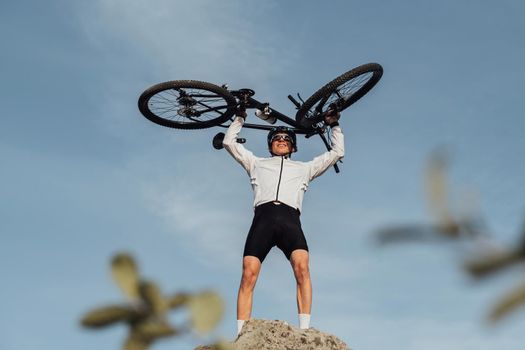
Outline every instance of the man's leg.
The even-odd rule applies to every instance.
[[[309,268],[309,255],[307,250],[301,249],[295,249],[290,256],[290,261],[293,269],[297,284],[297,304],[300,321],[300,328],[304,329],[309,328],[312,298],[312,289]]]
[[[237,303],[238,334],[242,327],[243,321],[248,320],[251,316],[253,293],[255,286],[261,267],[261,263],[258,257],[252,256],[245,256],[243,259],[243,267],[242,276],[239,289]]]

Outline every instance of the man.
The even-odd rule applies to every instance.
[[[297,151],[296,136],[292,129],[282,126],[272,129],[268,135],[268,147],[272,156],[268,158],[260,158],[255,156],[236,140],[246,117],[246,111],[238,110],[237,116],[229,127],[223,141],[224,147],[244,168],[248,173],[254,193],[254,218],[246,240],[243,256],[243,268],[237,302],[237,328],[239,334],[246,319],[250,319],[254,288],[264,259],[273,246],[280,248],[292,265],[297,284],[297,304],[299,316],[299,325],[301,329],[309,329],[312,297],[312,290],[309,269],[309,256],[307,243],[302,230],[299,218],[304,194],[310,181],[319,176],[344,156],[344,138],[338,122],[339,113],[335,112],[329,113],[325,118],[326,124],[330,126],[332,133],[332,149],[308,162],[293,161],[290,157],[292,153]]]

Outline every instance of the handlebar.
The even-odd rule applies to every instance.
[[[297,109],[300,109],[301,105],[292,95],[288,95],[288,99],[295,105]]]
[[[238,109],[245,112],[247,108],[256,108],[256,116],[270,124],[274,124],[278,119],[300,130],[301,126],[296,123],[296,121],[275,110],[269,108],[269,103],[263,103],[253,98],[253,90],[244,89],[239,90],[240,94],[235,96],[239,97]],[[317,134],[320,136],[328,152],[332,149],[324,133],[324,127],[318,127],[311,131],[305,133],[305,138],[309,138]],[[334,112],[334,110],[338,112],[341,110],[337,104],[338,103],[331,103],[326,111],[322,113],[322,121],[324,117]],[[272,127],[245,123],[244,126],[259,129],[268,130]],[[288,95],[288,99],[299,109],[301,105],[292,95]],[[218,134],[214,140],[214,147],[218,149],[215,144],[219,145],[217,138],[219,138],[222,144],[222,140]],[[336,162],[333,166],[336,172],[339,174],[340,170]],[[237,142],[244,143],[246,139],[238,139]],[[302,100],[298,94],[298,97]]]

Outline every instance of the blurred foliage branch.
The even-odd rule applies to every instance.
[[[512,247],[502,248],[495,250],[489,250],[482,253],[475,257],[468,259],[464,265],[464,269],[472,276],[477,279],[481,279],[486,278],[517,264],[525,262],[525,222],[520,233],[521,238],[521,242]],[[525,282],[509,292],[500,299],[492,309],[489,315],[490,322],[497,322],[520,307],[525,306]]]
[[[459,212],[453,211],[450,204],[447,177],[448,155],[440,149],[431,154],[426,170],[425,179],[425,185],[428,203],[432,214],[436,220],[436,224],[413,224],[393,225],[377,230],[375,237],[379,243],[386,244],[399,242],[422,241],[428,242],[457,240],[461,238],[474,239],[489,235],[483,218],[476,209],[477,205],[475,201],[463,202]],[[521,234],[521,241],[515,247],[495,250],[486,251],[475,258],[467,259],[463,267],[471,276],[478,279],[485,278],[516,264],[525,261],[525,222]],[[525,306],[525,282],[503,296],[490,311],[488,318],[493,324],[520,307]]]
[[[379,243],[384,244],[400,242],[417,241],[445,241],[463,238],[469,239],[475,237],[486,235],[487,231],[484,220],[477,209],[477,203],[473,197],[463,199],[460,203],[460,209],[456,212],[452,207],[449,199],[447,175],[448,160],[448,156],[446,152],[440,149],[432,153],[426,168],[425,175],[425,186],[428,204],[435,223],[431,224],[413,224],[391,225],[377,230],[376,237]]]
[[[123,346],[123,350],[145,350],[156,341],[160,339],[173,337],[192,330],[201,335],[206,334],[216,327],[224,313],[224,304],[220,296],[212,291],[203,291],[195,294],[181,293],[169,296],[164,296],[157,284],[151,281],[145,280],[140,277],[137,264],[131,255],[127,253],[120,253],[113,256],[111,260],[111,276],[128,301],[124,304],[103,306],[88,311],[80,320],[83,327],[95,329],[101,328],[122,322],[128,326],[129,332]],[[178,328],[171,325],[167,318],[168,311],[177,309],[185,306],[189,311],[189,324]],[[227,346],[220,340],[216,346],[219,350],[227,350]]]

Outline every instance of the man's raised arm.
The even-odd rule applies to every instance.
[[[237,142],[237,138],[239,133],[243,126],[246,115],[246,111],[239,111],[233,122],[229,126],[223,140],[223,145],[226,150],[240,163],[247,172],[249,172],[253,164],[255,157],[252,152],[247,150],[243,145]]]
[[[339,112],[334,112],[328,114],[325,118],[325,122],[331,129],[331,150],[315,158],[307,164],[310,166],[310,181],[324,173],[328,168],[332,166],[338,161],[344,157],[344,136],[338,122],[340,116]]]

